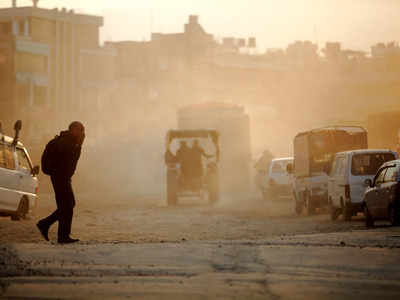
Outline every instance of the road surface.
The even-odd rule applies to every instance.
[[[81,197],[74,219],[73,234],[82,240],[79,244],[61,246],[56,244],[56,225],[50,233],[51,243],[43,241],[34,226],[35,222],[54,208],[54,203],[50,196],[42,195],[40,209],[32,219],[14,223],[8,218],[0,218],[0,299],[249,299],[394,299],[400,297],[400,229],[380,222],[375,229],[365,230],[362,215],[350,223],[339,220],[333,223],[329,219],[328,215],[320,214],[311,217],[294,215],[291,200],[281,199],[266,203],[259,199],[250,199],[241,203],[232,203],[225,201],[214,207],[190,199],[175,207],[166,207],[163,199],[155,197],[135,199],[96,199]]]

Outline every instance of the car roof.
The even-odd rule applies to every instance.
[[[272,162],[279,161],[290,161],[295,159],[292,157],[286,157],[284,158],[276,158],[271,160]]]
[[[398,160],[393,160],[385,162],[385,163],[380,167],[389,165],[394,164],[400,164],[400,159],[396,159]]]
[[[307,131],[301,132],[296,135],[296,137],[303,135],[310,134],[308,133],[313,133],[325,131],[345,131],[349,133],[365,133],[367,132],[365,128],[361,126],[345,125],[335,125],[331,126],[328,126],[319,128],[315,128]]]
[[[10,144],[10,146],[13,141],[13,138],[5,135],[0,135],[0,143]],[[22,143],[18,141],[17,146],[22,147],[24,147]]]
[[[336,153],[336,156],[340,155],[355,154],[365,154],[382,153],[394,153],[396,152],[389,149],[359,149],[357,150],[352,150],[344,151]]]

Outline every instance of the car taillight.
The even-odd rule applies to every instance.
[[[349,199],[350,199],[350,186],[351,185],[347,184],[345,186],[345,197]]]
[[[35,189],[35,194],[38,194],[38,185]]]

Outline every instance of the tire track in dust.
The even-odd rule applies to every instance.
[[[231,285],[243,283],[252,283],[261,287],[263,295],[268,296],[268,299],[272,299],[276,300],[281,298],[269,289],[269,284],[266,276],[272,272],[268,264],[260,256],[260,248],[257,246],[229,245],[220,245],[213,250],[210,263],[213,269],[216,273],[245,274],[254,274],[261,277],[256,279],[245,279],[229,278],[224,281],[228,284]]]

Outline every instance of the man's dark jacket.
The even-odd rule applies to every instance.
[[[74,174],[81,152],[81,145],[78,144],[76,138],[68,131],[62,131],[57,138],[56,150],[53,157],[54,161],[53,171],[50,177],[55,177],[61,179],[70,179]]]

